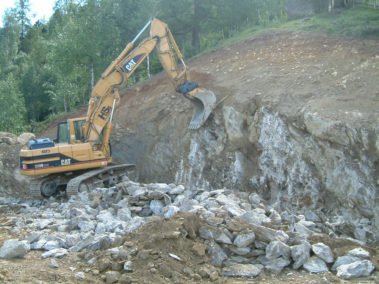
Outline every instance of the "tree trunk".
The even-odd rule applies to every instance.
[[[195,53],[198,53],[200,50],[200,24],[199,24],[201,20],[199,17],[200,13],[200,1],[198,0],[193,0],[194,17],[192,18],[194,19],[192,24],[192,48],[193,48]]]

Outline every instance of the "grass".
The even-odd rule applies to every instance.
[[[249,39],[253,36],[272,31],[300,31],[324,33],[337,36],[346,37],[373,38],[379,39],[379,10],[357,7],[359,8],[354,8],[338,10],[332,13],[319,14],[314,16],[272,24],[269,26],[258,26],[250,27],[237,34],[232,37],[220,42],[214,47],[212,49],[223,47]]]
[[[363,8],[352,8],[337,11],[333,13],[317,15],[309,18],[299,20],[291,21],[281,24],[280,28],[292,30],[298,30],[314,32],[321,32],[333,35],[337,35],[351,37],[370,37],[379,38],[379,10]]]

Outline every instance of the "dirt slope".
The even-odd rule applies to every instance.
[[[189,62],[193,78],[203,86],[214,91],[219,99],[230,96],[223,104],[234,106],[242,112],[249,112],[248,108],[250,104],[271,106],[291,120],[296,121],[302,110],[316,113],[325,118],[347,122],[354,126],[370,126],[378,122],[379,88],[377,81],[379,74],[379,56],[377,40],[367,40],[337,39],[322,35],[290,32],[272,32],[232,46],[206,53]],[[141,85],[131,89],[124,95],[115,117],[116,126],[113,135],[115,143],[115,155],[118,160],[138,163],[143,178],[153,180],[163,176],[170,179],[174,178],[172,165],[161,161],[178,160],[181,153],[173,153],[163,147],[153,150],[157,141],[162,144],[176,140],[179,145],[190,135],[185,128],[192,115],[191,104],[175,93],[165,74],[159,74]],[[221,106],[215,110],[214,119],[223,119]],[[164,167],[159,174],[155,168]],[[163,163],[156,165],[158,159]]]

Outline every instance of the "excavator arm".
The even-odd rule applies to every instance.
[[[200,88],[196,82],[190,80],[188,70],[181,53],[167,25],[158,19],[153,19],[146,24],[132,42],[128,43],[124,50],[120,54],[108,67],[103,73],[100,79],[93,88],[89,104],[84,130],[84,140],[92,144],[101,143],[103,152],[109,152],[109,138],[112,128],[112,119],[114,110],[120,99],[118,91],[120,85],[127,82],[128,79],[151,52],[155,49],[158,55],[161,64],[173,83],[176,91],[182,94],[193,103],[195,107],[195,111],[189,126],[190,129],[197,129],[202,126],[209,116],[216,105],[216,97],[213,92]],[[135,42],[138,38],[148,26],[151,26],[150,32],[150,36],[142,41],[137,47],[133,49]],[[177,63],[178,59],[181,63],[180,67]]]

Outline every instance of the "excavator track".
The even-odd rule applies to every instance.
[[[75,195],[80,191],[81,187],[87,189],[94,188],[97,186],[101,186],[105,183],[109,185],[113,185],[122,179],[123,176],[127,176],[131,171],[135,171],[135,165],[131,164],[123,164],[119,165],[114,165],[103,168],[92,170],[80,175],[75,176],[71,179],[67,176],[56,175],[51,177],[51,175],[36,179],[31,181],[29,187],[30,196],[34,199],[41,199],[55,195],[62,192],[62,188],[66,187],[65,192],[68,197]],[[55,191],[54,188],[48,188],[52,191],[46,190],[45,184],[50,182],[57,186]]]
[[[34,199],[42,199],[43,197],[41,193],[41,186],[43,182],[43,179],[37,179],[39,180],[34,180],[30,182],[29,190],[30,194],[30,196]]]
[[[91,187],[92,185],[96,185],[96,183],[103,183],[104,181],[101,176],[104,175],[108,175],[108,179],[112,178],[116,178],[118,180],[123,176],[129,171],[135,170],[135,165],[131,164],[124,164],[120,165],[116,165],[90,171],[85,173],[70,180],[67,185],[66,190],[66,195],[69,197],[77,194],[79,191],[82,184],[85,184],[86,187]],[[96,180],[94,183],[94,178]]]

